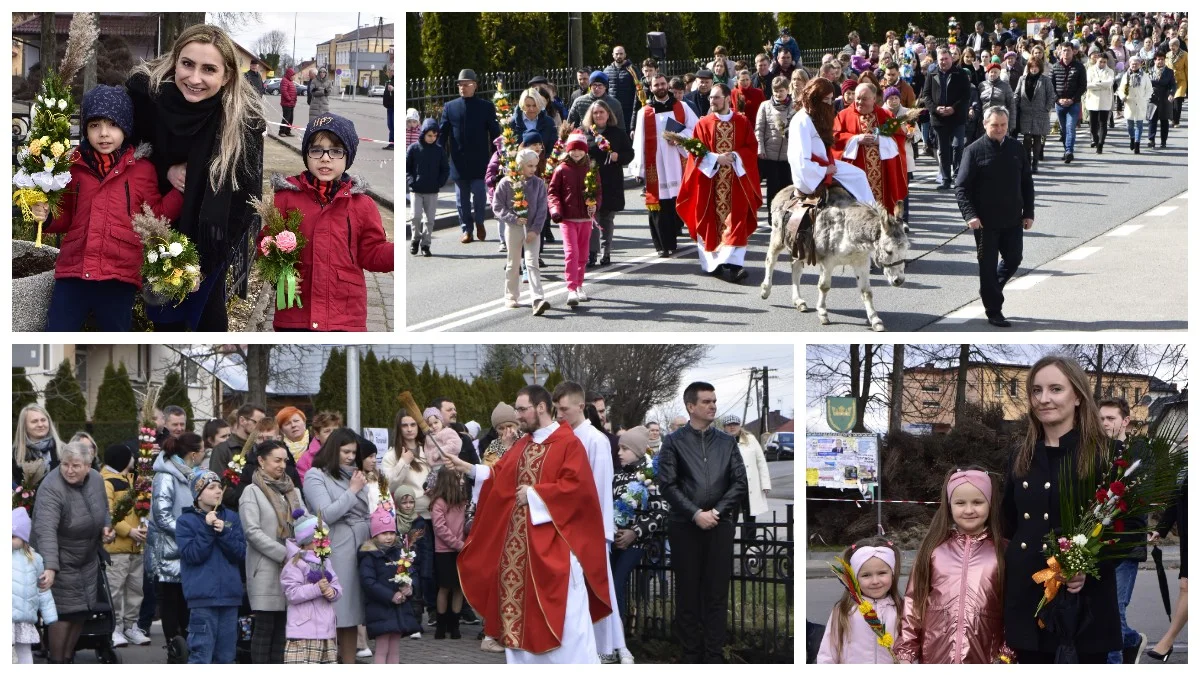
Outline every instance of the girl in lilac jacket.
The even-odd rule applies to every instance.
[[[343,591],[331,564],[325,564],[324,575],[320,571],[320,561],[314,547],[317,530],[317,517],[302,513],[297,515],[293,526],[294,538],[286,541],[286,562],[279,578],[287,601],[286,640],[284,663],[337,663],[337,655],[335,602]]]

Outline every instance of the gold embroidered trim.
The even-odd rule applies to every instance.
[[[718,241],[723,241],[724,235],[729,226],[728,221],[732,208],[731,197],[733,178],[733,170],[731,166],[723,166],[718,171],[714,182],[717,204],[718,227],[717,236]],[[714,151],[722,154],[732,152],[734,148],[734,126],[732,122],[726,122],[718,121],[716,125],[716,135],[714,141]]]
[[[500,563],[499,586],[499,613],[501,622],[500,641],[506,648],[521,649],[525,620],[524,606],[526,601],[525,572],[528,567],[528,505],[517,505],[510,516]],[[518,464],[517,486],[536,484],[548,446],[532,442],[523,452]]]

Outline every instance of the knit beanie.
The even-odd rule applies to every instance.
[[[303,420],[307,423],[306,415],[299,409],[293,406],[286,406],[277,412],[274,419],[277,425],[281,427],[294,415],[299,414]]]
[[[406,112],[406,121],[415,121],[419,122],[421,120],[419,111],[414,108],[408,108]]]
[[[1001,70],[1001,65],[999,61],[994,61],[989,63],[985,70],[990,71],[994,69],[996,70]]]
[[[466,427],[468,435],[474,440],[478,438],[481,430],[481,426],[478,422],[472,420],[463,425]]]
[[[394,516],[390,511],[380,506],[372,513],[370,521],[370,535],[372,538],[382,533],[389,532],[396,532],[396,525]]]
[[[442,423],[444,427],[449,426],[443,414],[440,409],[433,407],[428,407],[423,412],[423,419],[427,420],[431,417],[437,417]]]
[[[644,456],[649,445],[649,430],[644,426],[638,426],[633,428],[625,430],[619,437],[619,446],[624,447],[633,452],[639,459]]]
[[[318,522],[316,516],[304,512],[300,509],[296,509],[293,513],[294,519],[292,527],[293,529],[293,536],[298,546],[303,546],[313,541]],[[297,513],[302,514],[297,517]]]
[[[609,86],[609,82],[608,78],[604,72],[598,70],[591,73],[589,77],[589,85],[599,82],[603,84],[607,87]]]
[[[124,472],[130,465],[132,458],[132,452],[129,447],[123,444],[117,443],[108,446],[105,450],[103,456],[104,463],[119,472]]]
[[[327,131],[333,134],[341,141],[347,152],[346,163],[347,170],[352,166],[355,157],[359,142],[356,130],[353,122],[346,118],[332,113],[327,113],[311,120],[304,132],[301,150],[302,156],[306,158],[311,141],[312,135],[319,131]]]
[[[568,152],[574,150],[579,150],[587,152],[588,148],[586,137],[580,133],[572,133],[568,138],[564,149]]]
[[[31,531],[31,521],[28,511],[23,507],[19,507],[12,510],[12,536],[17,537],[27,544],[29,543]]]
[[[200,495],[210,484],[216,483],[220,483],[220,477],[214,471],[197,471],[191,479],[190,485],[193,496],[193,503],[197,502]]]
[[[510,405],[504,402],[499,402],[491,414],[491,425],[493,429],[498,429],[501,425],[506,423],[517,424],[519,423],[515,409]]]
[[[898,88],[894,87],[889,87],[884,90],[883,99],[885,100],[893,96],[900,96],[900,92]]]
[[[543,136],[535,130],[529,130],[523,134],[520,142],[521,146],[527,147],[535,143],[544,144]]]
[[[858,84],[857,80],[852,78],[848,78],[841,84],[841,92],[843,96],[847,93],[853,91]]]
[[[87,141],[86,126],[90,120],[101,118],[109,119],[121,129],[127,141],[133,137],[133,104],[124,87],[119,86],[98,85],[83,95],[81,107],[80,125],[83,129],[81,143],[85,145]]]

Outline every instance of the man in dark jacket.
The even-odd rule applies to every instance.
[[[698,118],[704,117],[709,111],[709,94],[712,87],[714,75],[712,71],[707,69],[702,69],[696,73],[696,78],[699,83],[697,89],[689,92],[683,96],[683,102],[691,108]]]
[[[391,65],[385,68],[383,86],[384,84],[383,105],[386,109],[387,123],[389,131],[388,140],[388,144],[384,146],[383,150],[394,150],[394,69]]]
[[[231,426],[230,436],[226,440],[214,447],[210,457],[210,467],[219,474],[224,470],[235,454],[241,453],[244,446],[251,433],[257,428],[259,422],[266,417],[266,410],[261,406],[254,403],[246,403],[236,410],[234,422]]]
[[[985,134],[965,149],[955,186],[958,204],[963,217],[975,236],[979,266],[980,294],[990,325],[1005,328],[1012,326],[1002,314],[1003,286],[1015,273],[1022,256],[1022,233],[1034,225],[1034,187],[1030,165],[1027,161],[1020,142],[1007,135],[1009,118],[1007,110],[1001,106],[994,106],[983,112]]]
[[[1156,147],[1156,131],[1160,131],[1161,143],[1158,147],[1165,148],[1175,95],[1178,85],[1172,69],[1166,66],[1166,52],[1160,50],[1155,54],[1153,67],[1149,70],[1152,86],[1151,101],[1156,107],[1154,116],[1149,120],[1149,136],[1151,149]]]
[[[760,53],[755,58],[755,71],[751,75],[751,85],[763,91],[765,98],[769,101],[773,94],[772,84],[774,76],[772,72],[772,62],[770,57],[764,53]]]
[[[459,73],[458,86],[460,97],[447,103],[444,108],[439,142],[444,148],[448,148],[451,160],[450,178],[455,182],[456,205],[462,232],[461,243],[471,243],[476,236],[482,241],[486,238],[486,194],[484,176],[493,148],[492,142],[501,132],[494,105],[485,98],[475,97],[477,78],[473,70],[465,69]]]
[[[245,78],[255,92],[261,97],[266,94],[264,83],[261,75],[259,71],[260,63],[257,59],[251,59],[249,70],[244,75]]]
[[[1086,70],[1082,63],[1075,59],[1075,46],[1068,41],[1061,44],[1061,59],[1053,64],[1050,72],[1056,95],[1056,104],[1055,108],[1060,128],[1064,150],[1063,161],[1069,164],[1074,158],[1073,152],[1076,133],[1081,113],[1081,100],[1087,88],[1087,77]]]
[[[1140,657],[1146,641],[1146,635],[1129,627],[1127,620],[1127,608],[1130,602],[1140,563],[1147,560],[1146,536],[1140,531],[1145,530],[1147,523],[1145,516],[1125,519],[1125,529],[1139,531],[1125,535],[1117,535],[1118,540],[1133,543],[1126,556],[1119,561],[1115,571],[1122,640],[1121,648],[1108,653],[1108,663],[1136,663]],[[1118,455],[1129,462],[1142,457],[1145,447],[1145,437],[1129,437],[1127,433],[1130,417],[1130,405],[1125,399],[1109,397],[1097,401],[1102,426],[1107,436],[1115,442]]]
[[[715,389],[706,382],[693,382],[686,387],[683,399],[691,421],[665,438],[660,449],[659,482],[661,492],[670,504],[668,533],[676,584],[676,624],[683,648],[684,659],[694,662],[721,663],[726,633],[726,615],[729,581],[732,573],[734,527],[738,510],[748,491],[746,471],[735,439],[719,430],[713,424],[717,413]]]
[[[918,103],[922,107],[931,111],[931,124],[937,137],[939,172],[939,190],[948,190],[957,171],[963,154],[966,123],[973,88],[967,74],[960,68],[955,67],[953,58],[947,49],[938,48],[938,71],[926,77]]]
[[[613,48],[613,61],[603,71],[609,81],[609,93],[620,102],[625,123],[622,128],[631,129],[632,115],[640,107],[636,105],[636,89],[634,75],[629,71],[633,64],[626,57],[626,52],[624,46],[618,45]]]
[[[568,107],[572,107],[578,98],[589,93],[590,80],[591,70],[581,67],[576,69],[576,73],[578,88],[572,91],[568,99]]]

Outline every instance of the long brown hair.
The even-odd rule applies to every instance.
[[[802,95],[803,107],[812,119],[813,123],[826,147],[827,155],[834,144],[833,131],[833,124],[835,115],[833,106],[824,103],[824,99],[830,95],[836,96],[836,88],[830,80],[822,77],[812,78],[805,86]]]
[[[406,408],[402,408],[395,414],[393,430],[393,451],[397,460],[401,457],[406,448],[403,438],[401,426],[403,419],[407,417],[416,421]],[[418,420],[417,428],[416,447],[413,451],[413,458],[412,463],[418,470],[423,469],[427,466],[422,449],[425,443],[425,435],[421,428]]]
[[[1000,535],[1001,529],[1001,506],[1000,501],[1002,494],[994,474],[979,466],[970,466],[965,469],[956,468],[947,472],[942,483],[939,506],[931,522],[927,533],[918,549],[908,583],[913,597],[913,609],[917,616],[922,615],[927,603],[931,585],[932,557],[934,550],[950,537],[955,526],[950,507],[947,489],[950,476],[961,470],[978,470],[987,473],[992,484],[987,527],[995,546],[998,569],[999,596],[1003,598],[1004,564],[1004,544]]]
[[[830,626],[831,632],[830,637],[833,645],[837,662],[841,662],[843,645],[848,634],[851,617],[858,613],[857,605],[847,589],[835,606],[836,610]],[[895,556],[896,565],[893,571],[892,585],[887,595],[895,603],[898,625],[901,618],[904,606],[900,594],[898,586],[901,569],[901,552],[893,543],[881,537],[872,537],[860,540],[842,552],[842,559],[848,563],[855,550],[860,547],[866,546],[891,548]]]
[[[429,498],[431,504],[440,499],[444,500],[451,507],[462,505],[469,500],[470,495],[467,491],[462,479],[455,470],[443,469],[438,472],[434,487],[430,493]]]
[[[1035,447],[1039,439],[1044,438],[1044,429],[1037,417],[1031,397],[1033,381],[1038,372],[1048,366],[1057,367],[1067,378],[1081,403],[1074,410],[1073,428],[1078,431],[1080,436],[1075,458],[1078,477],[1085,477],[1092,471],[1098,456],[1102,454],[1106,459],[1110,445],[1099,420],[1099,411],[1091,394],[1087,375],[1076,360],[1059,355],[1048,355],[1037,361],[1029,371],[1025,383],[1028,408],[1028,421],[1027,432],[1013,465],[1014,473],[1022,477],[1028,475]]]

